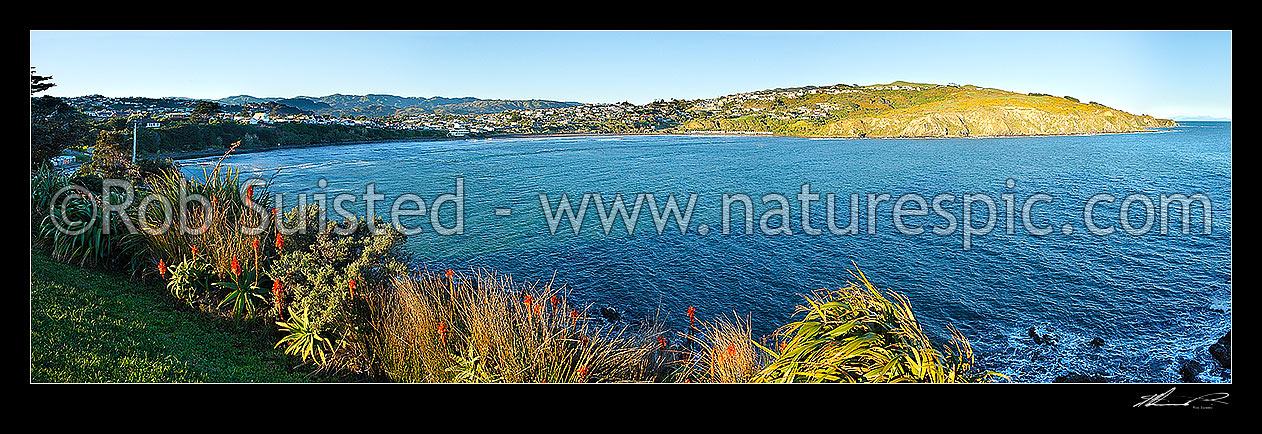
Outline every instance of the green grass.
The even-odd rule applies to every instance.
[[[89,270],[55,262],[43,252],[31,250],[30,318],[31,382],[309,382],[307,367],[291,368],[294,362],[272,347],[275,338],[256,327],[240,326],[182,306],[157,285],[137,283],[120,274]]]

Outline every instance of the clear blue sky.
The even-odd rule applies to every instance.
[[[57,96],[85,95],[216,98],[234,95],[275,96],[382,93],[406,96],[432,96],[645,103],[660,98],[694,99],[769,88],[845,83],[874,84],[896,81],[973,84],[1016,91],[1069,95],[1129,111],[1165,117],[1231,117],[1231,32],[868,32],[864,31],[526,32],[381,32],[370,31],[72,32],[31,31],[31,65],[58,85],[46,93]]]

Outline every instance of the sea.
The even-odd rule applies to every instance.
[[[637,135],[526,137],[375,143],[284,149],[230,155],[223,163],[268,183],[286,210],[324,194],[327,207],[341,194],[344,209],[363,217],[373,196],[374,214],[391,223],[391,209],[397,202],[399,226],[413,232],[403,247],[417,269],[491,270],[511,275],[516,282],[563,285],[572,303],[613,312],[606,321],[633,326],[652,320],[682,332],[691,306],[702,320],[722,316],[748,318],[756,339],[795,319],[795,310],[813,290],[843,287],[860,272],[878,288],[905,294],[927,336],[946,342],[951,324],[970,340],[979,367],[1007,375],[1013,382],[1048,382],[1069,373],[1101,376],[1113,382],[1182,382],[1178,368],[1189,359],[1204,365],[1198,381],[1231,382],[1230,370],[1220,367],[1206,349],[1231,329],[1232,284],[1232,131],[1230,122],[1182,122],[1181,126],[1140,133],[1035,137],[914,139],[847,139],[722,135]],[[199,177],[218,157],[180,161],[185,173]],[[614,199],[621,199],[626,214],[619,214]]]

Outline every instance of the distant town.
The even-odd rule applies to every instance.
[[[863,86],[842,84],[834,86],[767,90],[734,94],[711,99],[689,100],[660,100],[642,105],[628,103],[596,104],[557,103],[552,107],[528,109],[509,109],[479,113],[456,113],[445,110],[413,110],[409,107],[396,107],[393,113],[382,116],[370,116],[373,112],[380,113],[382,105],[371,104],[323,113],[286,105],[286,100],[277,99],[241,104],[221,104],[211,117],[214,121],[261,125],[293,123],[354,126],[383,129],[441,131],[452,137],[479,136],[498,134],[678,132],[691,120],[711,118],[735,119],[750,116],[786,121],[822,122],[839,113],[851,111],[857,107],[822,101],[809,104],[783,104],[818,95],[860,94],[884,91],[921,90],[925,87],[906,84]],[[126,118],[141,121],[142,127],[155,128],[171,123],[190,119],[197,100],[184,98],[110,97],[94,95],[66,98],[68,103],[94,119]],[[314,102],[312,98],[303,98],[304,102]],[[510,107],[514,101],[505,101]],[[695,130],[700,133],[713,131]]]

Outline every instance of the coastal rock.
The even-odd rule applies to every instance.
[[[1104,345],[1105,343],[1103,339],[1099,337],[1094,337],[1089,343],[1088,341],[1088,345],[1095,347],[1099,347]]]
[[[1209,352],[1218,363],[1224,368],[1231,369],[1231,335],[1229,330],[1227,333],[1214,344],[1209,347]]]
[[[1093,374],[1083,374],[1071,372],[1067,374],[1056,377],[1053,381],[1053,383],[1109,383],[1110,381],[1106,376],[1099,373]]]
[[[617,311],[609,307],[601,307],[600,310],[601,316],[610,321],[617,321],[622,316]]]
[[[1200,383],[1198,376],[1204,369],[1202,364],[1194,360],[1183,360],[1180,364],[1178,371],[1180,378],[1183,383]]]
[[[1035,344],[1044,345],[1048,345],[1055,344],[1057,339],[1056,339],[1055,335],[1049,333],[1049,334],[1040,335],[1037,331],[1035,327],[1030,327],[1028,330],[1028,334],[1032,340]]]

